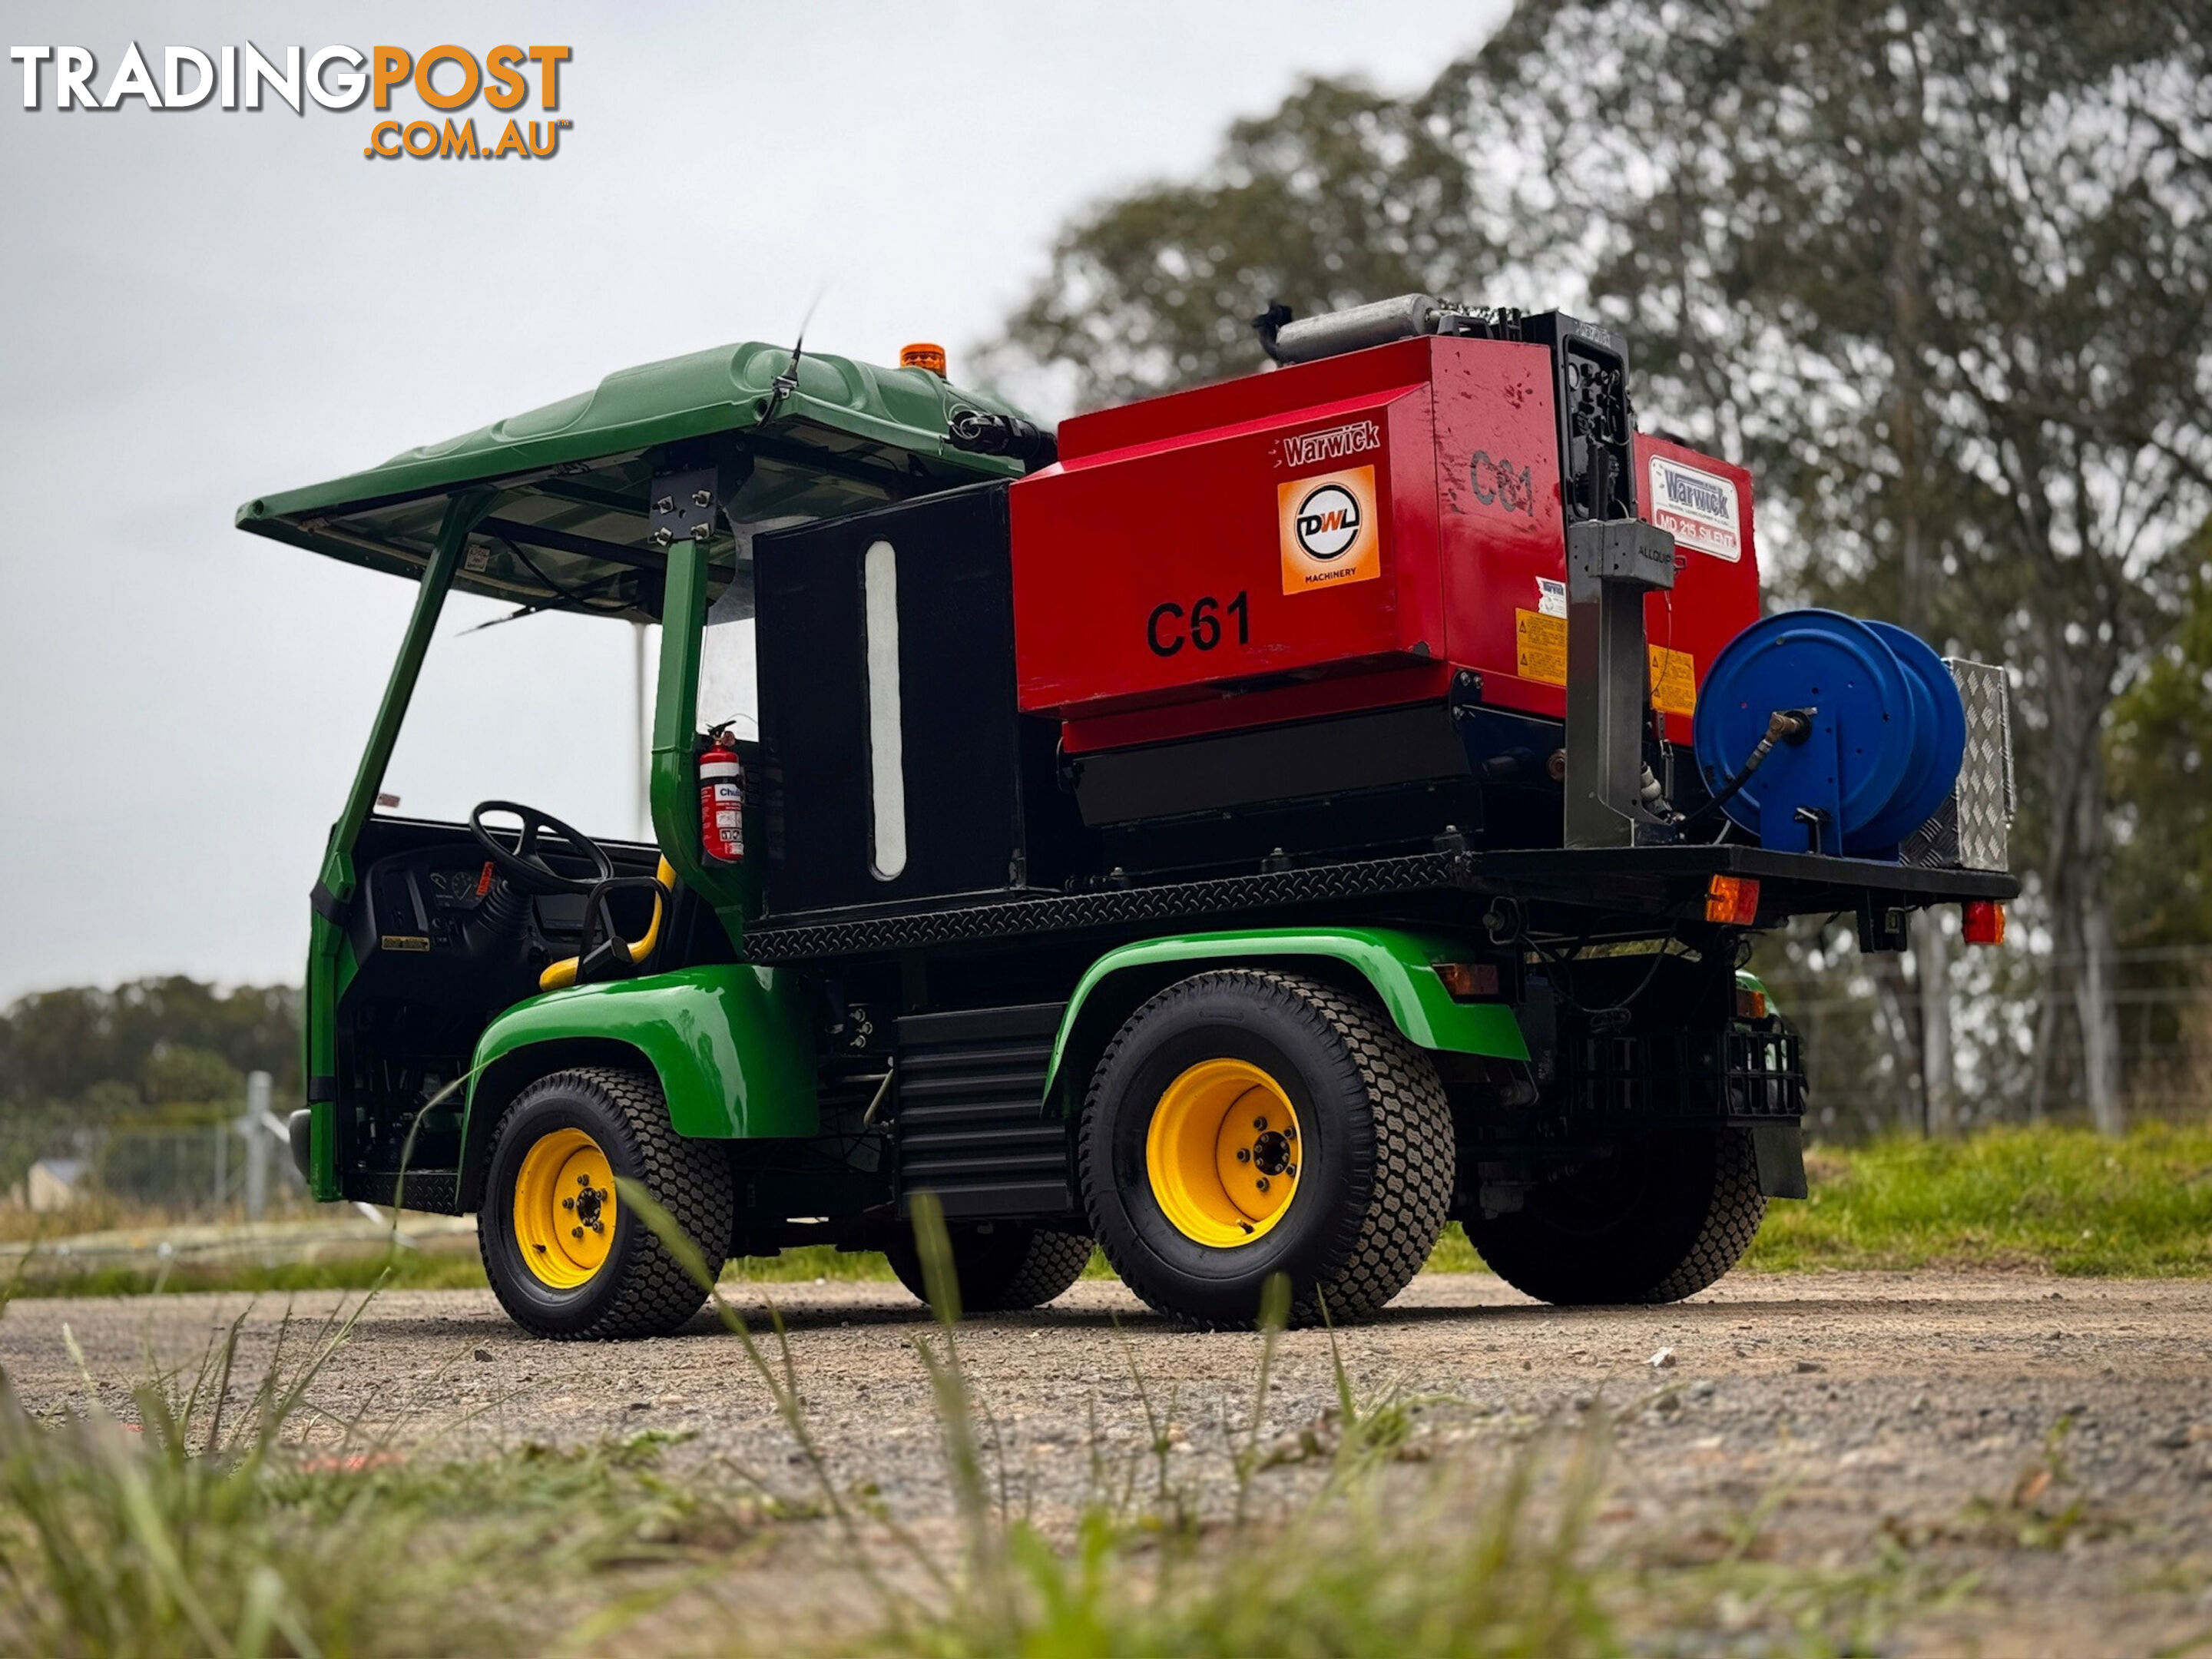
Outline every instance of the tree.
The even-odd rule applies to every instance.
[[[99,1084],[119,1085],[153,1101],[191,1099],[193,1089],[231,1088],[222,1079],[257,1069],[270,1072],[281,1089],[296,1086],[299,1045],[298,993],[288,988],[239,987],[227,992],[179,976],[133,982],[109,991],[78,987],[27,995],[0,1017],[0,1102],[81,1101]]]
[[[2180,624],[2154,656],[2146,671],[2114,705],[2106,762],[2120,805],[2113,880],[2117,907],[2128,921],[2125,942],[2141,945],[2190,945],[2212,941],[2212,521],[2208,521],[2189,550],[2190,580]]]
[[[2102,1128],[2122,1121],[2102,732],[2112,703],[2176,614],[2178,546],[2212,498],[2212,38],[2205,7],[2024,0],[1924,0],[1876,9],[1832,0],[1682,0],[1659,7],[1522,5],[1492,40],[1400,104],[1328,82],[1309,83],[1266,120],[1239,124],[1215,172],[1192,185],[1158,185],[1094,213],[1063,237],[1042,289],[1009,325],[1009,343],[1043,357],[1124,339],[1145,349],[1079,374],[1088,396],[1118,395],[1219,372],[1236,320],[1273,294],[1361,300],[1421,286],[1499,302],[1585,306],[1628,332],[1644,408],[1756,469],[1766,524],[1800,593],[1894,617],[1936,641],[2015,665],[2027,797],[2021,835],[2052,942],[2038,1045],[2046,1081],[2070,1010],[2082,1097]],[[1389,284],[1348,292],[1312,240],[1289,234],[1300,212],[1309,222],[1382,227]],[[1938,1082],[1948,976],[1939,933],[1918,937],[1917,1076]],[[1407,234],[1386,202],[1396,191],[1420,204],[1457,204],[1461,217]],[[1202,300],[1163,285],[1196,250],[1209,283]],[[1333,143],[1322,123],[1337,107],[1358,109],[1354,135]],[[1343,193],[1358,211],[1334,221],[1312,207]]]
[[[2200,1103],[2212,1032],[2203,1000],[2209,964],[2203,945],[2212,939],[2212,522],[2206,523],[2190,551],[2191,580],[2180,626],[2154,655],[2146,672],[2116,702],[2106,746],[2106,763],[2118,803],[2112,884],[2121,945],[2144,952],[2133,976],[2146,992],[2136,1011],[2151,1055],[2172,1058],[2148,1067],[2143,1086],[2175,1089],[2191,1103]]]
[[[148,1058],[141,1075],[140,1091],[148,1104],[204,1106],[223,1103],[235,1109],[243,1094],[244,1076],[228,1060],[210,1050],[187,1044],[164,1042],[157,1044]]]
[[[1269,117],[1233,124],[1217,164],[1199,181],[1148,185],[1074,222],[1055,242],[1048,274],[982,359],[1003,369],[1025,362],[1064,370],[1079,407],[1093,407],[1242,373],[1263,362],[1249,319],[1279,298],[1306,315],[1397,293],[1463,286],[1486,267],[1482,252],[1466,246],[1477,188],[1425,100],[1395,100],[1352,82],[1309,79]]]

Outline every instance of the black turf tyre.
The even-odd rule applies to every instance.
[[[1621,1146],[1608,1158],[1531,1191],[1520,1212],[1466,1222],[1470,1240],[1486,1264],[1506,1281],[1531,1297],[1558,1304],[1661,1304],[1680,1300],[1715,1283],[1734,1267],[1754,1238],[1765,1212],[1752,1137],[1742,1130],[1662,1133]]]
[[[1318,980],[1271,969],[1238,969],[1203,973],[1170,986],[1135,1012],[1110,1042],[1091,1079],[1079,1141],[1079,1170],[1093,1231],[1115,1272],[1149,1305],[1198,1325],[1249,1328],[1259,1316],[1263,1285],[1279,1272],[1291,1279],[1292,1322],[1349,1322],[1372,1316],[1400,1292],[1425,1264],[1444,1224],[1453,1185],[1455,1146],[1449,1106],[1433,1063],[1369,1003]],[[1269,1230],[1228,1248],[1201,1243],[1172,1224],[1151,1186],[1145,1147],[1152,1117],[1173,1081],[1205,1060],[1237,1060],[1263,1068],[1280,1086],[1304,1131],[1296,1194]]]
[[[495,1128],[485,1194],[477,1218],[480,1250],[493,1290],[514,1322],[535,1334],[558,1339],[606,1340],[665,1334],[684,1325],[703,1305],[708,1294],[630,1207],[617,1201],[605,1261],[586,1283],[557,1289],[542,1281],[526,1262],[514,1218],[514,1188],[531,1146],[562,1129],[580,1129],[598,1143],[614,1174],[639,1182],[672,1214],[714,1272],[724,1260],[734,1223],[734,1192],[729,1162],[720,1143],[687,1139],[674,1131],[659,1083],[647,1073],[592,1066],[571,1068],[538,1079],[517,1097]]]
[[[1052,1301],[1074,1284],[1090,1261],[1094,1244],[1087,1236],[1010,1222],[951,1224],[948,1230],[962,1310],[969,1313],[1019,1310],[1040,1307]],[[909,1233],[894,1241],[885,1251],[896,1276],[919,1298],[928,1301],[928,1291],[915,1241]]]

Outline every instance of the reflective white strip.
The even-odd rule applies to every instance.
[[[872,819],[872,866],[875,878],[887,881],[898,878],[907,864],[906,804],[904,793],[896,554],[890,543],[878,540],[866,550],[862,576]]]

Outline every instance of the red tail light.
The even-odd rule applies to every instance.
[[[1966,901],[1961,908],[1965,941],[1971,945],[1994,945],[2003,944],[2006,933],[2006,915],[2003,905],[1999,901]]]

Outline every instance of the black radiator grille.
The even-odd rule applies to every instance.
[[[1043,1112],[1043,1087],[1059,1008],[1048,1009],[993,1011],[1006,1017],[1000,1024],[1029,1027],[989,1036],[975,1030],[983,1016],[940,1016],[902,1020],[898,1068],[899,1189],[902,1211],[915,1192],[936,1193],[949,1218],[1064,1218],[1074,1211],[1068,1124]],[[937,1022],[965,1027],[952,1042],[915,1041]]]

